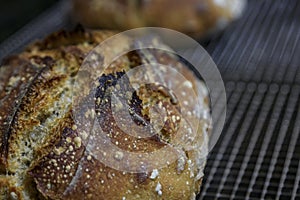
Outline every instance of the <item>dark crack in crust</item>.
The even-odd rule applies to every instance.
[[[142,100],[138,97],[136,93],[130,85],[129,80],[126,76],[125,72],[118,72],[115,74],[103,75],[99,78],[99,82],[100,86],[97,88],[96,97],[96,113],[98,117],[99,124],[105,133],[110,133],[109,136],[114,144],[115,143],[118,142],[119,146],[126,151],[142,152],[146,152],[161,148],[165,144],[162,141],[153,139],[153,137],[143,139],[139,139],[123,131],[119,126],[125,125],[129,122],[125,119],[119,118],[119,123],[117,124],[114,118],[113,112],[111,107],[113,102],[111,101],[112,93],[108,91],[116,89],[115,93],[119,99],[121,103],[120,105],[127,105],[130,107],[128,109],[120,108],[125,110],[123,111],[124,116],[128,112],[136,125],[141,126],[145,126],[151,124],[148,116],[142,114]],[[151,136],[151,130],[147,129],[149,132],[149,136]],[[122,141],[122,138],[127,138],[127,141]],[[115,130],[112,133],[111,130]],[[140,133],[136,133],[137,136]]]
[[[116,94],[120,101],[122,105],[128,104],[129,106],[128,112],[130,112],[131,118],[137,125],[141,125],[145,126],[149,124],[149,120],[148,116],[144,116],[141,111],[142,109],[142,100],[138,97],[136,93],[129,83],[129,80],[124,71],[114,74],[102,75],[98,81],[100,85],[98,86],[95,97],[96,99],[95,106],[96,104],[96,113],[99,113],[99,123],[102,127],[107,133],[110,129],[115,129],[109,124],[104,124],[108,121],[113,123],[113,116],[109,117],[108,115],[112,115],[111,107],[112,103],[112,90],[115,90],[114,94]]]

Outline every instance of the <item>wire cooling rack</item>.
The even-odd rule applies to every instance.
[[[300,89],[300,44],[299,40],[300,32],[300,2],[292,0],[256,1],[250,0],[245,16],[224,32],[221,37],[211,41],[207,48],[211,53],[220,70],[226,84],[228,100],[228,110],[226,123],[220,140],[210,155],[206,169],[201,193],[197,198],[202,199],[300,199],[300,140],[299,136],[300,130],[300,105],[299,101]]]

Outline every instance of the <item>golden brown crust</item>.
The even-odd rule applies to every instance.
[[[0,99],[6,107],[0,107],[0,116],[4,119],[13,119],[6,122],[0,120],[1,150],[2,168],[0,182],[3,186],[0,194],[6,199],[16,195],[20,199],[128,199],[192,199],[199,190],[205,159],[199,160],[201,152],[193,148],[187,151],[180,148],[183,142],[180,138],[185,136],[187,131],[178,128],[178,123],[189,119],[182,118],[182,113],[194,108],[195,100],[187,98],[192,95],[188,92],[190,87],[195,87],[198,82],[192,72],[188,70],[174,57],[162,52],[149,52],[162,63],[171,64],[190,81],[185,84],[174,82],[175,86],[187,92],[185,105],[179,104],[169,90],[158,85],[144,85],[138,92],[134,92],[127,78],[122,85],[115,84],[126,72],[144,62],[142,53],[138,51],[128,53],[114,62],[101,74],[94,74],[98,79],[95,108],[84,104],[89,97],[89,86],[82,88],[83,92],[87,89],[87,94],[79,97],[79,105],[73,105],[71,99],[75,76],[88,53],[98,44],[106,38],[114,34],[113,32],[93,32],[80,29],[73,32],[62,32],[53,34],[44,40],[31,45],[27,50],[8,61],[0,69],[5,73],[0,73]],[[134,166],[146,170],[155,162],[160,162],[163,157],[172,156],[166,153],[141,165],[135,162],[129,163],[127,171],[123,171],[108,165],[103,161],[102,157],[106,151],[97,151],[97,145],[104,145],[99,139],[101,132],[93,131],[88,135],[81,127],[90,126],[94,119],[98,122],[111,141],[126,152],[132,152],[145,154],[162,148],[166,146],[173,145],[180,154],[175,161],[159,169],[137,172],[130,172],[130,167]],[[130,109],[139,117],[132,117],[133,121],[140,126],[151,124],[149,110],[149,105],[161,104],[167,112],[166,122],[161,131],[148,138],[137,138],[118,127],[112,113],[111,100],[108,92],[116,88],[120,97],[128,97]],[[200,119],[197,115],[192,114],[189,121],[200,123],[201,128],[207,126],[208,122]],[[75,120],[72,111],[79,106],[83,115]],[[202,141],[206,130],[200,129],[197,133],[196,141]],[[127,156],[122,153],[115,156],[115,163],[119,163],[122,159],[126,160]],[[105,53],[98,55],[102,60],[106,58]],[[126,95],[128,91],[132,92],[131,96]],[[128,45],[125,41],[120,47]],[[11,104],[12,101],[18,101],[17,104]],[[190,144],[197,147],[197,142]],[[108,148],[107,155],[112,152]]]
[[[148,1],[140,0],[112,0],[108,1],[102,0],[89,0],[85,1],[77,0],[73,0],[74,10],[74,16],[79,22],[88,27],[97,28],[107,28],[112,29],[125,30],[133,28],[149,26],[169,28],[198,37],[203,36],[215,29],[221,28],[229,22],[238,17],[244,8],[246,1],[242,0],[221,0],[217,1],[213,0],[153,0]]]

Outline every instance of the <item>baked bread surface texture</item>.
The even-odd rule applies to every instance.
[[[171,65],[188,80],[184,83],[172,82],[177,88],[181,87],[185,97],[184,105],[180,102],[176,102],[175,97],[169,94],[167,89],[156,85],[144,85],[135,93],[125,73],[144,62],[143,55],[140,51],[132,51],[116,60],[101,74],[91,74],[98,79],[95,100],[95,107],[91,108],[84,103],[89,94],[89,86],[80,89],[82,93],[78,100],[78,105],[73,105],[72,100],[76,75],[88,54],[101,42],[116,33],[109,31],[91,31],[79,29],[72,32],[62,31],[48,36],[45,40],[34,43],[23,52],[4,60],[0,69],[0,199],[84,199],[111,200],[152,199],[187,200],[194,199],[199,191],[203,175],[207,151],[204,137],[208,132],[210,121],[207,115],[209,111],[208,95],[204,84],[196,78],[194,74],[175,57],[164,52],[146,52],[167,65]],[[108,137],[110,141],[126,152],[136,152],[142,155],[169,146],[173,146],[177,156],[176,160],[163,167],[147,170],[152,163],[129,163],[127,170],[121,170],[116,167],[109,166],[102,160],[106,155],[105,151],[97,151],[100,144],[97,139],[102,132],[93,131],[89,133],[80,129],[93,121],[100,124],[102,130]],[[128,134],[117,124],[112,112],[112,100],[109,95],[111,90],[116,90],[120,97],[126,96],[130,109],[140,117],[131,119],[139,126],[152,123],[150,116],[150,106],[159,105],[166,111],[165,123],[159,132],[150,137],[138,138],[133,134]],[[200,124],[196,136],[190,143],[191,148],[182,148],[185,138],[191,130],[188,126],[188,122]],[[197,91],[202,109],[191,113],[195,108],[196,100],[191,98],[189,91],[197,86],[202,89]],[[80,106],[83,115],[75,120],[73,113],[75,106]],[[127,158],[123,152],[117,152],[115,156],[116,163]],[[163,154],[150,162],[159,163],[170,154]],[[141,172],[129,172],[132,166],[141,167]],[[129,48],[126,38],[120,44],[120,48]],[[122,85],[115,84],[121,77],[125,77]],[[179,123],[186,123],[186,129],[180,129]],[[99,58],[105,59],[105,53],[98,54]],[[188,113],[189,119],[183,117],[183,113]],[[111,153],[108,149],[107,156]]]

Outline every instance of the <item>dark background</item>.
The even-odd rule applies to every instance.
[[[31,20],[37,16],[41,13],[46,9],[50,7],[56,2],[59,0],[0,0],[0,42],[4,40],[4,39],[8,37],[22,27]]]

